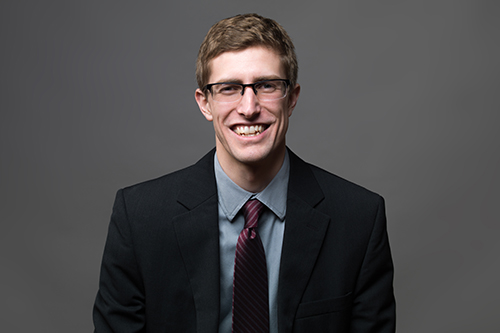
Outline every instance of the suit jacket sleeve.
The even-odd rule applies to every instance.
[[[118,190],[116,197],[110,224],[102,262],[99,289],[95,303],[93,313],[95,332],[142,332],[145,326],[144,293],[133,245],[132,237],[122,190]]]
[[[366,253],[361,268],[358,279],[354,296],[353,313],[351,325],[351,332],[356,333],[380,332],[387,333],[395,332],[395,303],[392,284],[393,278],[393,268],[386,227],[386,220],[384,200],[380,196],[380,201],[374,223]]]

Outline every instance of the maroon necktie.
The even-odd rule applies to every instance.
[[[269,311],[267,270],[265,253],[261,239],[257,231],[258,219],[261,212],[264,206],[259,200],[249,200],[244,206],[242,210],[245,218],[245,226],[239,236],[236,247],[233,286],[232,323],[232,330],[235,333],[246,332],[269,332]]]

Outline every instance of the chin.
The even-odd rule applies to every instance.
[[[232,156],[241,163],[249,165],[255,165],[267,163],[274,157],[277,155],[277,152],[272,150],[273,149],[265,148],[264,149],[260,148],[261,149],[249,149],[245,151],[241,151]]]
[[[236,156],[234,156],[236,160],[237,160],[241,163],[245,164],[252,165],[258,164],[266,160],[267,155],[253,153],[251,154],[239,154]]]

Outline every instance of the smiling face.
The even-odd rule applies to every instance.
[[[216,138],[217,155],[222,167],[226,170],[244,165],[251,166],[266,166],[271,167],[282,163],[285,152],[285,138],[288,126],[288,122],[299,96],[300,86],[288,87],[287,97],[271,101],[259,101],[251,88],[246,88],[240,101],[226,103],[214,101],[210,93],[204,94],[200,89],[196,90],[195,96],[201,111],[208,121],[213,122]],[[223,53],[211,60],[211,71],[209,83],[232,82],[246,84],[268,79],[287,79],[278,54],[269,48],[261,47],[251,47],[240,51]]]

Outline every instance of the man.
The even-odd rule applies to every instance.
[[[199,87],[194,94],[202,114],[215,128],[216,148],[192,166],[157,179],[120,190],[117,194],[102,263],[100,286],[94,309],[94,321],[97,332],[395,332],[395,305],[392,287],[393,269],[386,229],[384,201],[378,195],[304,162],[286,148],[285,141],[289,118],[298,100],[300,87],[297,83],[297,63],[293,45],[283,28],[274,21],[254,14],[236,16],[220,21],[211,28],[200,48],[196,72]]]

